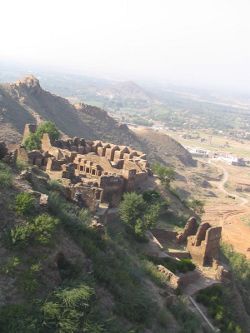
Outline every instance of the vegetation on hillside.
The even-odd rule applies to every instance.
[[[13,179],[12,174],[10,169],[4,162],[0,161],[0,189],[7,188],[11,186],[12,182]]]
[[[90,226],[90,213],[65,199],[60,184],[50,181],[43,189],[49,196],[48,207],[46,211],[39,209],[32,194],[22,192],[16,193],[10,197],[9,207],[14,209],[16,220],[9,224],[1,235],[4,239],[3,243],[8,251],[8,256],[3,261],[0,272],[10,280],[15,277],[13,289],[20,294],[20,301],[15,304],[6,302],[0,306],[0,325],[2,333],[43,333],[47,332],[74,333],[84,332],[89,333],[142,333],[148,328],[161,333],[167,332],[172,319],[170,312],[176,311],[158,303],[155,291],[148,288],[149,278],[159,288],[165,287],[164,275],[158,272],[156,266],[148,261],[136,250],[140,243],[126,231],[123,224],[116,220],[115,227],[120,231],[113,231],[112,226],[106,228],[105,234],[100,234]],[[73,262],[62,256],[56,266],[62,282],[55,285],[44,281],[44,275],[48,274],[48,260],[64,237],[69,237],[89,262],[87,270],[83,263]],[[158,215],[157,205],[162,201],[157,191],[146,191],[142,196],[131,192],[131,197],[127,199],[130,207],[133,197],[136,204],[133,208],[133,213],[149,227],[153,224]],[[186,332],[196,332],[192,327],[198,328],[199,324],[186,308],[184,312],[187,320],[178,324]],[[100,297],[100,290],[104,290],[109,304],[106,310],[105,297]],[[130,214],[125,214],[128,222],[132,221]],[[153,208],[152,213],[149,208]]]
[[[158,176],[162,183],[163,184],[168,187],[170,186],[170,182],[174,180],[175,176],[175,173],[173,169],[169,167],[167,167],[159,163],[155,163],[157,164],[153,164],[152,167],[153,172]]]
[[[29,151],[37,149],[40,149],[41,145],[41,139],[44,133],[48,133],[48,134],[53,141],[59,138],[60,134],[54,123],[50,121],[45,121],[37,127],[35,133],[31,133],[26,139],[24,142],[24,144],[25,148]]]
[[[236,307],[231,300],[230,290],[229,288],[218,285],[201,290],[197,295],[196,300],[201,303],[208,308],[208,312],[210,316],[214,319],[216,325],[222,332],[233,333],[243,333],[243,329],[237,323],[238,320],[236,312]]]
[[[161,208],[161,205],[158,200],[159,198],[159,194],[153,190],[152,192],[148,192],[143,195],[133,192],[124,194],[123,199],[119,207],[120,218],[135,235],[141,239],[145,238],[145,232],[154,226],[158,220]]]
[[[247,311],[248,315],[250,315],[250,260],[249,260],[242,254],[238,253],[234,251],[232,246],[225,244],[223,244],[222,249],[222,251],[235,279],[238,288],[244,303],[246,311]]]
[[[204,202],[198,199],[193,199],[185,201],[185,203],[196,215],[200,217],[204,214],[205,210],[204,209]]]

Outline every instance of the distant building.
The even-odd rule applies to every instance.
[[[209,156],[209,152],[210,151],[199,148],[187,147],[186,147],[185,148],[195,157],[203,157],[208,158]]]

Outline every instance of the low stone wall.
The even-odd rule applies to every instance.
[[[163,273],[167,278],[169,282],[170,285],[175,289],[180,288],[184,288],[195,280],[199,278],[199,274],[196,270],[185,273],[186,274],[181,273],[177,275],[175,274],[164,266],[160,265],[157,266],[157,267],[159,271]]]
[[[154,228],[151,231],[151,232],[156,239],[161,243],[163,244],[170,241],[174,241],[176,240],[177,232],[162,229]]]

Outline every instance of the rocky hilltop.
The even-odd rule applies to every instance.
[[[137,135],[124,124],[121,124],[109,116],[107,112],[97,107],[88,105],[84,103],[72,104],[66,99],[53,94],[47,91],[42,88],[38,79],[31,75],[13,83],[0,85],[0,139],[13,144],[20,142],[24,127],[26,123],[38,123],[44,120],[48,120],[53,121],[61,132],[71,137],[78,136],[91,140],[100,139],[104,141],[128,145],[144,151],[148,154],[150,159],[156,159],[162,161],[162,155],[167,151],[179,152],[177,157],[173,154],[167,155],[171,164],[176,158],[186,165],[192,165],[193,162],[190,154],[174,140],[167,140],[168,144],[160,148],[164,151],[159,150],[157,143],[149,144],[145,141],[145,137]]]

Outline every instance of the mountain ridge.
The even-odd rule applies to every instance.
[[[71,137],[78,136],[86,139],[93,140],[101,139],[103,141],[132,146],[147,153],[152,161],[156,160],[165,163],[161,156],[161,152],[154,151],[151,146],[147,145],[146,140],[137,135],[124,124],[120,123],[114,119],[103,109],[83,103],[72,104],[66,99],[51,93],[42,88],[38,79],[32,75],[30,75],[13,83],[0,85],[0,139],[15,144],[21,141],[21,136],[26,123],[38,123],[43,120],[48,120],[53,121],[60,131],[64,134]],[[173,151],[178,149],[184,157],[181,162],[188,165],[192,165],[193,161],[191,156],[181,145],[181,150],[177,141],[171,140],[172,149],[166,146],[165,149]],[[171,159],[176,159],[174,152]]]

